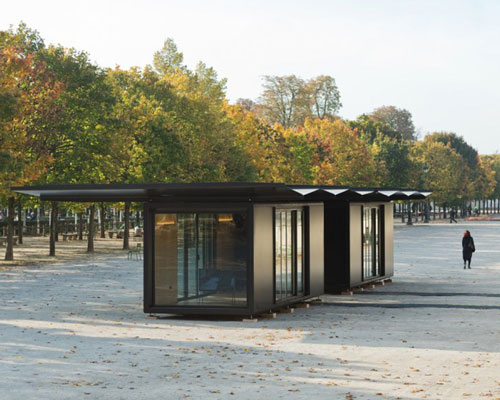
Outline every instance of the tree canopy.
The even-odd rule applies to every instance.
[[[395,106],[382,106],[353,120],[341,119],[338,114],[341,107],[340,91],[333,76],[323,75],[307,79],[292,75],[264,77],[261,96],[257,99],[240,99],[231,105],[226,97],[227,80],[219,77],[216,71],[202,62],[191,68],[184,64],[183,54],[172,39],[167,39],[161,49],[152,55],[152,64],[142,67],[105,69],[95,64],[84,51],[46,44],[37,32],[22,24],[16,29],[0,31],[0,174],[3,203],[10,194],[8,187],[21,184],[54,183],[249,181],[362,186],[415,187],[433,190],[436,202],[451,204],[500,194],[500,162],[498,155],[482,156],[458,134],[446,132],[429,133],[424,139],[418,139],[411,112]]]

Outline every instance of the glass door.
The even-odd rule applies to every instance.
[[[363,207],[362,216],[363,214],[362,223],[362,246],[363,280],[379,276],[381,271],[380,265],[381,263],[380,235],[380,213],[378,207]]]
[[[279,302],[291,297],[303,295],[304,291],[304,231],[303,226],[304,214],[302,209],[277,209],[275,212],[275,301]]]

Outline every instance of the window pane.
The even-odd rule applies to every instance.
[[[275,300],[278,301],[304,293],[304,217],[303,210],[289,209],[288,210],[275,210],[275,250],[276,254],[275,263],[275,269],[276,289]]]
[[[374,277],[380,275],[380,249],[379,245],[380,241],[380,224],[379,217],[380,215],[378,207],[363,207],[362,231],[363,253],[362,262],[363,260],[363,275],[364,279]]]
[[[178,254],[178,242],[177,244],[178,231],[177,214],[157,214],[155,217],[155,230],[154,241],[155,245],[154,262],[154,279],[155,285],[154,289],[155,299],[155,304],[174,304],[177,302],[178,288],[183,292],[183,279],[178,279],[179,269],[182,273],[182,267],[178,268],[179,261]]]
[[[245,306],[247,301],[247,214],[215,214],[211,213],[187,214],[156,214],[155,219],[154,253],[155,305],[202,305]]]
[[[297,215],[297,262],[296,260],[297,266],[297,290],[298,294],[303,294],[303,227],[302,223],[303,217],[302,219],[303,212],[298,210]]]
[[[280,277],[281,293],[281,298],[286,297],[286,272],[287,250],[286,224],[286,212],[280,212],[281,218],[281,252],[282,256],[281,263],[281,273]]]
[[[286,255],[287,259],[286,264],[286,292],[287,296],[291,296],[293,294],[292,289],[292,268],[293,260],[292,231],[292,211],[286,211],[286,234],[287,238],[286,247]]]
[[[281,248],[281,213],[277,212],[275,214],[275,256],[276,254],[275,263],[275,283],[276,299],[280,299],[281,297]]]

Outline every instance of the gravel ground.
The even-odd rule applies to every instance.
[[[149,319],[142,311],[142,266],[140,261],[130,261],[121,253],[54,265],[9,267],[0,271],[0,399],[187,399],[289,399],[422,399],[500,399],[500,222],[472,222],[410,227],[397,226],[395,233],[396,273],[394,283],[350,296],[323,296],[324,302],[309,309],[298,309],[295,314],[280,314],[277,319],[248,323],[232,320],[198,320],[178,318]],[[473,258],[472,269],[464,271],[461,259],[461,233],[470,228],[478,249]]]

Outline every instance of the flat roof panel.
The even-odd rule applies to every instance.
[[[303,199],[307,196],[321,192],[336,196],[340,195],[348,200],[353,196],[365,196],[379,193],[386,196],[388,200],[405,199],[422,199],[428,197],[432,192],[408,189],[358,188],[352,188],[345,186],[297,185],[287,185],[280,183],[256,183],[221,182],[217,183],[171,183],[131,184],[95,184],[45,185],[18,187],[10,188],[15,192],[39,197],[43,200],[92,202],[93,201],[140,201],[173,199],[181,199],[189,201],[202,201],[206,199],[212,201],[265,199],[270,201],[275,200],[284,200]]]

